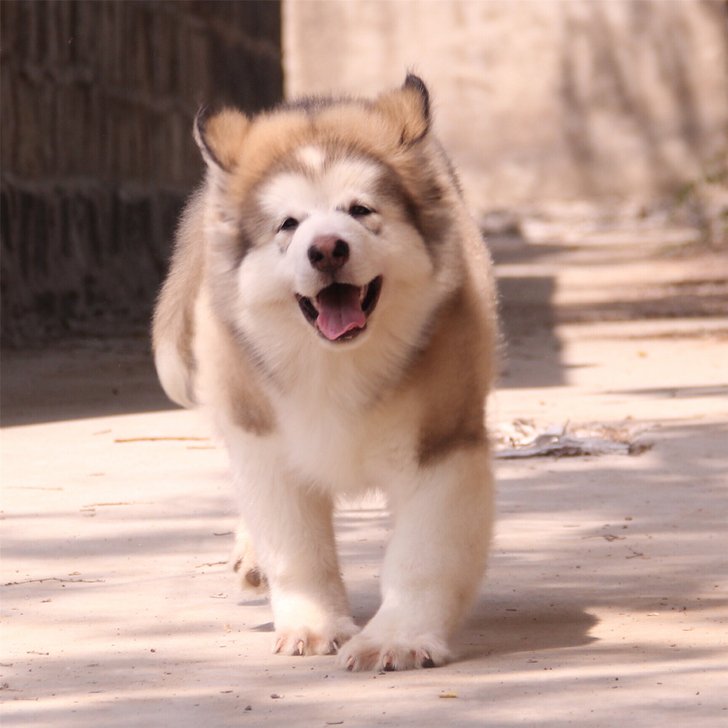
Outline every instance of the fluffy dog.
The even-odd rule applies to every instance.
[[[235,557],[247,582],[269,586],[276,633],[274,651],[290,655],[338,653],[339,664],[349,670],[404,669],[442,665],[449,657],[447,641],[476,595],[485,566],[491,531],[493,490],[483,406],[492,380],[496,319],[489,263],[478,229],[466,209],[451,165],[431,131],[429,95],[421,79],[409,74],[403,86],[371,100],[308,98],[250,118],[233,109],[198,114],[194,134],[207,166],[205,185],[190,200],[179,227],[173,260],[155,312],[153,334],[156,365],[164,389],[175,402],[208,410],[229,452],[243,517]],[[382,603],[377,613],[360,632],[352,619],[336,553],[332,514],[338,494],[359,494],[376,488],[386,493],[395,523],[381,572]]]

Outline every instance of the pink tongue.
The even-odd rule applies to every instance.
[[[316,324],[323,335],[328,339],[333,341],[352,329],[363,328],[366,324],[366,317],[361,307],[359,287],[346,284],[333,284],[320,292],[317,297],[317,301],[319,314],[316,320]]]

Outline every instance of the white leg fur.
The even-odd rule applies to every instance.
[[[436,465],[421,471],[417,482],[396,485],[390,496],[396,523],[382,569],[382,603],[379,610],[362,632],[347,643],[339,653],[339,665],[354,671],[376,669],[395,670],[442,665],[448,658],[447,641],[476,595],[485,567],[492,526],[493,496],[487,449],[455,452]]]
[[[255,545],[257,560],[268,581],[276,633],[274,652],[285,654],[332,654],[358,630],[351,617],[337,558],[332,520],[333,507],[331,498],[298,481],[293,473],[286,470],[278,438],[272,437],[259,438],[236,431],[228,440],[234,474],[239,489],[242,512]]]

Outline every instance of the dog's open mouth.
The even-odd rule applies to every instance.
[[[305,317],[323,337],[330,341],[348,341],[353,339],[365,329],[368,318],[377,306],[383,278],[379,276],[364,286],[355,286],[350,284],[334,283],[323,289],[313,298],[296,295],[301,310]]]

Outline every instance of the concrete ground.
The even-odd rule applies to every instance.
[[[404,673],[352,674],[336,670],[331,657],[299,658],[273,656],[269,606],[240,592],[226,564],[235,521],[225,455],[196,414],[169,408],[156,383],[144,340],[71,341],[43,351],[6,352],[3,362],[2,502],[2,646],[0,692],[3,725],[30,728],[226,728],[230,726],[539,726],[714,728],[728,723],[728,264],[725,253],[667,249],[658,242],[593,240],[579,246],[533,245],[511,238],[493,240],[503,298],[506,344],[503,375],[488,416],[503,444],[518,427],[538,432],[568,422],[631,444],[634,454],[497,460],[499,517],[488,575],[473,613],[456,638],[457,661],[443,668]],[[356,620],[365,621],[377,607],[377,568],[387,536],[387,516],[375,499],[341,508],[337,524],[344,569]]]

